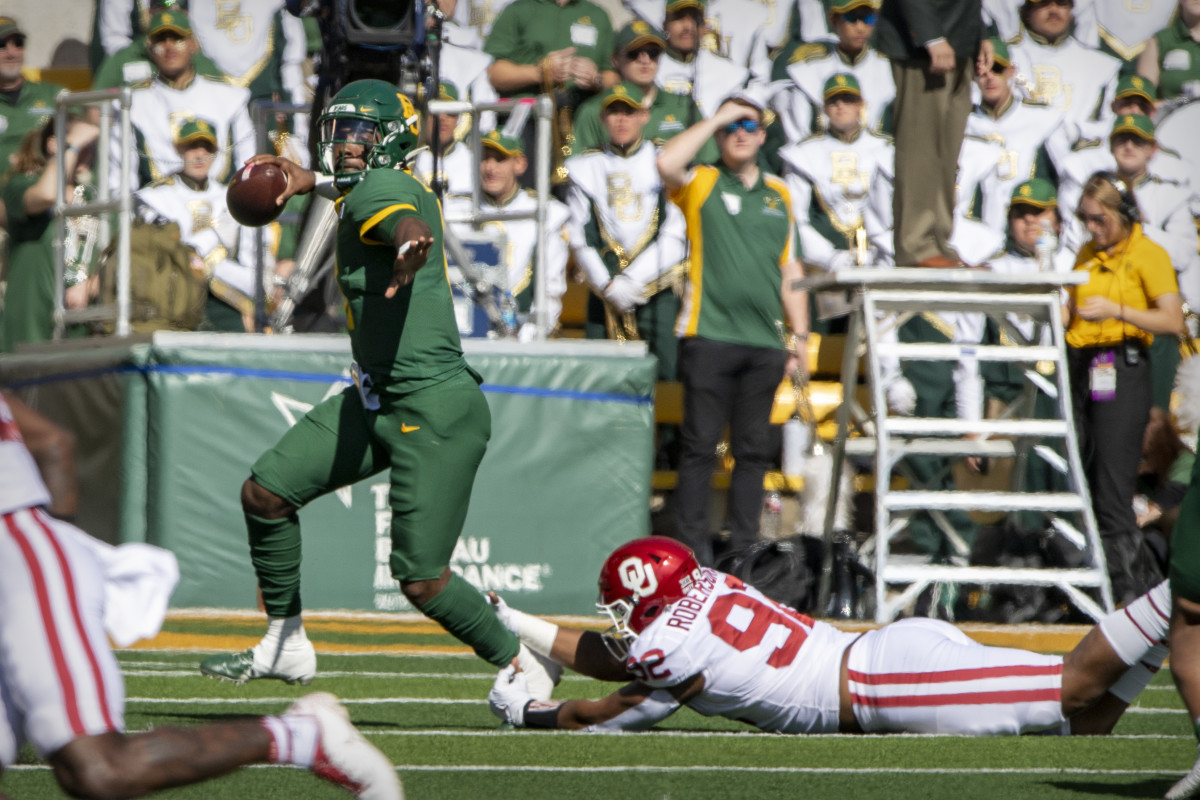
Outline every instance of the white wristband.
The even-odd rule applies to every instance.
[[[545,620],[513,609],[509,609],[517,626],[516,632],[519,639],[533,651],[549,658],[558,631],[558,626]]]

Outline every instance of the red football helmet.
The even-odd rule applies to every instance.
[[[599,576],[599,598],[597,610],[608,615],[613,620],[613,627],[606,632],[606,640],[620,648],[614,654],[623,660],[627,656],[628,646],[666,607],[684,597],[700,579],[701,569],[692,550],[677,540],[661,536],[651,536],[633,540],[619,547],[606,559]]]

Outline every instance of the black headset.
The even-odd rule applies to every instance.
[[[1106,181],[1118,192],[1120,199],[1118,213],[1123,217],[1127,224],[1131,225],[1141,221],[1141,214],[1131,189],[1126,182],[1111,171],[1101,171],[1095,174]]]

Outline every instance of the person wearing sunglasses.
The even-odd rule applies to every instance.
[[[1176,275],[1167,252],[1144,233],[1137,199],[1129,184],[1111,172],[1098,172],[1086,181],[1076,213],[1090,237],[1077,254],[1074,270],[1087,276],[1086,284],[1069,286],[1063,314],[1074,419],[1093,506],[1107,562],[1114,602],[1122,605],[1160,578],[1157,565],[1147,549],[1132,506],[1145,430],[1153,400],[1151,343],[1159,336],[1171,338],[1183,330],[1183,317]]]
[[[643,98],[643,105],[649,116],[641,136],[659,147],[702,116],[692,96],[663,91],[656,82],[666,47],[665,35],[643,20],[635,19],[617,32],[612,64],[625,84],[637,87]],[[604,148],[608,135],[600,117],[605,95],[589,99],[582,104],[575,115],[573,153],[580,154]],[[699,155],[700,162],[711,163],[718,158],[714,142]]]
[[[818,42],[797,45],[785,55],[781,54],[776,63],[784,70],[772,84],[772,107],[779,116],[788,140],[797,143],[820,128],[825,99],[823,93],[826,81],[836,73],[852,74],[861,88],[866,127],[879,132],[884,129],[895,94],[895,87],[890,62],[868,44],[878,21],[878,0],[836,0],[829,9],[829,25],[837,37],[836,43]]]
[[[1022,31],[1016,42],[1010,42],[1011,61],[1018,75],[1025,77],[1019,88],[1026,99],[1063,110],[1069,123],[1080,125],[1091,119],[1112,119],[1111,103],[1115,95],[1122,61],[1083,44],[1071,32],[1075,20],[1073,0],[1025,0],[1020,9]]]
[[[0,16],[0,176],[11,169],[11,157],[16,153],[26,133],[52,120],[55,98],[63,90],[63,86],[27,79],[22,73],[26,56],[26,35],[17,20],[8,16]]]
[[[763,102],[743,91],[724,102],[711,117],[694,125],[665,144],[658,157],[658,169],[672,201],[684,212],[690,249],[689,268],[675,334],[680,337],[678,370],[685,396],[677,486],[671,498],[678,538],[696,550],[702,563],[713,563],[713,546],[708,514],[711,476],[718,442],[727,424],[731,430],[730,451],[735,460],[728,497],[726,521],[734,549],[746,548],[758,539],[765,469],[776,454],[770,448],[770,413],[777,386],[786,375],[807,373],[806,346],[809,329],[807,294],[792,287],[803,274],[790,193],[782,180],[759,169],[758,155],[766,140]],[[691,166],[702,145],[715,135],[722,160],[715,166]]]

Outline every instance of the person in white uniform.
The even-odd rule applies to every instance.
[[[557,326],[561,311],[562,297],[566,290],[566,267],[569,255],[567,241],[568,210],[564,204],[552,198],[548,200],[545,240],[539,243],[536,218],[532,216],[538,207],[536,193],[519,185],[520,176],[529,168],[522,140],[502,135],[502,131],[492,131],[482,138],[482,157],[478,172],[481,195],[480,212],[485,213],[529,213],[531,218],[486,222],[479,228],[496,235],[500,245],[504,291],[514,306],[519,338],[524,341],[533,340],[536,324],[529,318],[535,310],[535,266],[538,246],[545,247],[547,309],[545,316],[546,331],[551,334]],[[452,231],[461,237],[470,236],[474,229],[469,225],[452,221],[470,211],[470,198],[460,196],[447,199],[445,215]]]
[[[218,150],[209,172],[211,179],[226,183],[237,168],[255,153],[254,132],[248,109],[251,92],[197,74],[192,58],[199,49],[186,14],[173,10],[156,14],[147,33],[151,59],[158,72],[157,76],[134,87],[129,115],[134,129],[137,158],[124,165],[129,172],[132,186],[139,187],[179,171],[183,164],[174,144],[175,135],[183,124],[192,118],[203,118],[211,123],[217,134]],[[119,187],[121,154],[117,146],[119,131],[114,127],[110,180],[114,191]]]
[[[1008,44],[1012,62],[1016,70],[1018,83],[1025,98],[1063,111],[1068,121],[1078,124],[1091,119],[1112,119],[1110,104],[1115,94],[1121,62],[1117,59],[1084,45],[1071,34],[1073,0],[1025,0],[1020,10],[1023,27],[1021,34]]]
[[[209,177],[209,168],[217,153],[217,134],[212,124],[202,119],[194,119],[183,125],[175,136],[175,146],[183,162],[180,171],[140,190],[136,196],[140,215],[146,222],[169,221],[178,223],[182,242],[191,246],[202,263],[199,268],[209,276],[209,300],[206,306],[207,328],[233,332],[254,332],[253,316],[256,293],[255,230],[236,223],[228,211],[225,186]],[[268,246],[264,266],[265,283],[269,283],[275,262]]]
[[[588,301],[586,333],[589,338],[640,339],[647,341],[651,351],[658,359],[658,380],[676,380],[677,343],[673,328],[681,305],[675,291],[685,274],[687,247],[682,212],[668,200],[656,166],[657,150],[642,134],[649,118],[640,89],[632,83],[621,83],[602,94],[600,114],[606,140],[604,148],[570,158],[571,180],[568,198],[571,249],[592,292]]]
[[[1148,682],[1164,657],[1170,598],[1166,582],[1099,622],[1066,657],[977,644],[950,623],[924,618],[905,619],[862,634],[842,631],[772,600],[738,578],[699,566],[691,550],[674,539],[647,536],[619,546],[601,567],[599,608],[615,622],[606,633],[561,627],[511,608],[492,595],[502,622],[532,648],[591,678],[632,682],[600,700],[535,701],[524,689],[525,676],[511,665],[500,672],[488,697],[493,713],[516,727],[635,731],[649,729],[685,704],[701,714],[743,721],[763,731],[785,733],[943,733],[965,735],[1011,735],[1038,730],[1088,734],[1109,733],[1126,706]]]
[[[877,265],[879,254],[869,241],[889,238],[884,231],[867,231],[867,211],[872,188],[881,186],[875,174],[880,170],[890,173],[895,151],[890,138],[867,129],[863,121],[863,100],[859,81],[851,73],[837,73],[827,79],[822,92],[824,98],[822,112],[828,121],[826,132],[811,135],[803,141],[780,149],[780,156],[785,166],[783,174],[791,195],[806,263],[828,270],[850,267],[863,267]]]
[[[31,411],[11,396],[0,392],[0,773],[15,762],[19,747],[27,740],[49,763],[61,788],[78,798],[138,797],[161,789],[199,783],[253,763],[298,764],[362,797],[399,800],[404,796],[392,764],[351,725],[344,707],[331,694],[315,693],[294,702],[283,715],[228,720],[187,728],[163,726],[134,735],[124,734],[125,691],[119,666],[105,633],[125,644],[157,632],[179,570],[171,553],[142,543],[112,548],[46,512],[51,496],[21,435]],[[119,568],[127,579],[134,560],[140,565],[140,581],[123,581],[120,594],[105,576]],[[115,619],[111,613],[118,606],[125,614]]]
[[[862,92],[864,121],[871,130],[883,131],[896,92],[890,61],[869,45],[878,17],[877,0],[840,0],[830,7],[830,24],[837,37],[836,43],[820,42],[799,45],[792,51],[786,71],[787,78],[773,83],[772,106],[778,113],[789,141],[800,141],[820,127],[820,112],[824,104],[823,91],[826,82],[833,74],[846,73],[855,76]]]
[[[667,49],[661,58],[655,81],[666,92],[691,95],[703,116],[708,117],[718,108],[723,100],[747,84],[751,77],[749,69],[714,51],[700,46],[704,33],[706,0],[669,0],[666,7],[663,29],[666,35]]]

